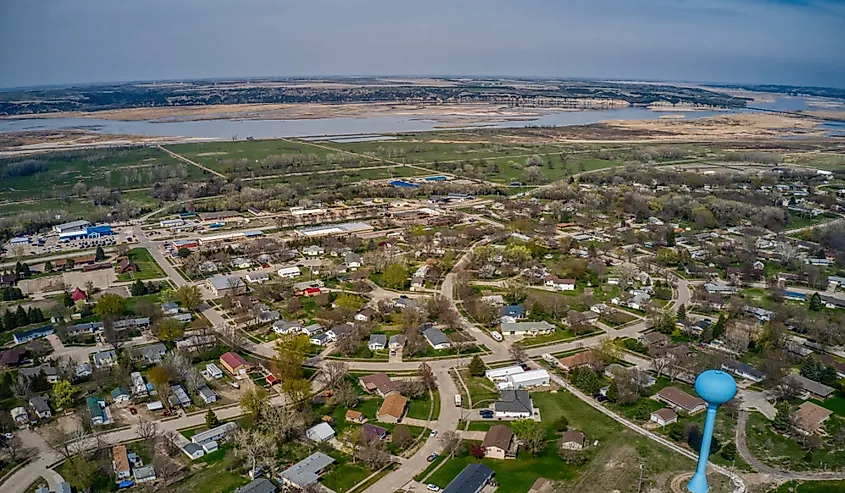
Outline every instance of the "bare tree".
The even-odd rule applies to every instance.
[[[274,466],[273,462],[276,454],[276,442],[267,435],[258,430],[252,430],[238,429],[233,436],[234,450],[235,454],[248,462],[250,466],[250,470],[254,472],[259,465]]]
[[[443,447],[443,452],[451,458],[460,450],[461,442],[461,437],[456,431],[448,430],[441,433],[439,439],[438,439]]]
[[[348,374],[348,365],[340,361],[327,361],[322,365],[320,376],[321,380],[331,389],[336,390],[345,379]]]
[[[15,396],[19,399],[24,399],[29,396],[31,389],[31,383],[30,379],[26,376],[19,373],[15,379],[11,383],[12,390]]]
[[[358,393],[354,385],[348,381],[342,381],[335,391],[334,398],[336,403],[343,405],[346,407],[351,408],[357,406],[359,399]]]
[[[137,435],[147,444],[151,444],[156,441],[160,434],[159,431],[158,424],[153,421],[149,421],[141,419],[137,426],[136,431]]]
[[[23,457],[28,453],[24,446],[23,442],[19,436],[15,436],[10,439],[6,439],[3,444],[3,448],[8,455],[11,462],[14,462]]]
[[[152,461],[152,465],[155,471],[157,477],[167,482],[175,477],[181,469],[180,464],[165,454],[159,453],[154,456]]]
[[[509,351],[510,357],[520,363],[527,360],[527,353],[523,346],[519,342],[515,342],[510,346]]]

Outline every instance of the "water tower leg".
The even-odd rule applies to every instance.
[[[696,471],[686,488],[692,493],[707,493],[709,487],[706,477],[706,471],[709,453],[714,429],[717,406],[713,404],[708,404],[700,452]]]

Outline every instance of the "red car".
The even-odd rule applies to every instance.
[[[130,407],[129,410],[132,415],[137,415],[137,409],[133,407]]]

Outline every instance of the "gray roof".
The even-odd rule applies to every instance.
[[[217,397],[216,396],[215,392],[208,387],[207,386],[203,386],[196,390],[201,396],[209,398],[213,397]]]
[[[395,334],[391,336],[389,340],[389,344],[398,344],[404,346],[406,342],[407,338],[402,334]]]
[[[201,446],[195,443],[191,442],[185,444],[183,448],[185,451],[192,455],[197,452],[203,450]]]
[[[19,371],[20,374],[29,377],[36,377],[42,372],[47,376],[57,375],[57,372],[55,368],[47,364],[43,364],[39,366],[31,368],[21,368]]]
[[[511,413],[524,412],[533,413],[532,402],[528,391],[520,390],[505,390],[501,392],[500,399],[494,403],[494,409],[498,412],[513,412]]]
[[[178,309],[178,304],[172,301],[164,302],[161,306],[162,310],[167,311],[174,309]]]
[[[797,374],[791,374],[789,377],[793,382],[801,387],[806,391],[819,396],[826,397],[833,393],[835,389],[831,387],[807,378]]]
[[[50,412],[50,409],[46,399],[43,396],[37,395],[30,398],[29,403],[37,412],[41,413],[46,412]]]
[[[356,263],[361,263],[362,259],[360,255],[356,253],[352,252],[348,252],[345,256],[345,261],[347,264],[355,262]]]
[[[300,487],[307,487],[317,482],[319,478],[319,473],[327,467],[336,461],[327,455],[320,452],[316,452],[281,473],[280,477]]]
[[[471,493],[480,491],[483,486],[490,480],[494,473],[492,469],[483,464],[475,463],[471,463],[464,468],[447,486],[442,493]]]
[[[387,344],[387,338],[385,334],[372,334],[370,337],[369,343],[371,344],[376,343],[376,344],[380,344],[383,346]]]
[[[135,467],[133,473],[136,480],[144,479],[151,477],[155,477],[155,472],[154,468],[150,465],[144,465],[146,466]]]
[[[255,480],[254,480],[246,485],[235,490],[235,493],[274,493],[278,490],[272,482],[266,478],[260,478]]]
[[[243,283],[240,277],[236,276],[229,276],[220,275],[209,278],[209,281],[214,288],[218,290],[226,289],[230,289],[229,280],[232,279],[235,287],[242,287]]]
[[[135,354],[148,360],[152,362],[156,362],[161,360],[162,355],[166,354],[167,350],[166,346],[161,343],[156,343],[151,345],[139,347],[135,348]]]
[[[423,331],[423,336],[434,346],[447,343],[451,343],[451,341],[440,329],[434,328]]]
[[[67,482],[61,482],[58,486],[55,491],[55,493],[72,493],[70,484]]]

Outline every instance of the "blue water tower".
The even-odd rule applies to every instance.
[[[735,380],[725,372],[717,370],[708,370],[698,376],[695,383],[695,389],[698,395],[708,403],[706,418],[696,472],[688,484],[687,489],[692,493],[707,493],[709,486],[706,479],[706,470],[718,406],[730,401],[736,394],[737,388]]]

